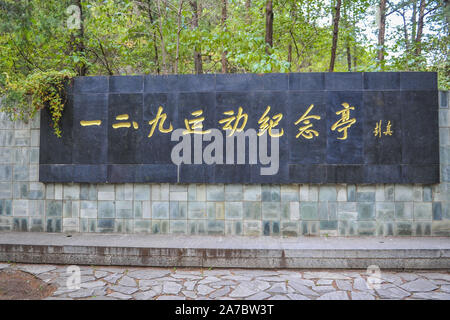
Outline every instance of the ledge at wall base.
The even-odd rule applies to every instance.
[[[351,238],[334,237],[330,238],[316,237],[284,238],[279,237],[193,236],[122,234],[73,234],[69,237],[61,233],[34,233],[0,232],[0,262],[84,265],[99,265],[173,267],[234,268],[285,268],[364,269],[371,265],[376,265],[382,269],[450,269],[450,238],[434,237],[385,237]]]

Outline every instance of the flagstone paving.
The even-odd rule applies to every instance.
[[[329,270],[321,271],[299,270],[207,269],[146,268],[91,266],[80,266],[80,288],[69,288],[67,284],[71,273],[67,273],[67,266],[59,265],[40,265],[4,263],[0,265],[0,272],[7,270],[17,270],[29,273],[57,288],[48,299],[77,299],[162,300],[172,299],[183,300],[240,299],[271,300],[367,300],[390,299],[423,299],[450,300],[450,274],[449,270],[401,272],[381,270],[380,276],[375,279],[373,274],[366,274],[366,270]]]

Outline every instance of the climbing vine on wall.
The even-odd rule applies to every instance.
[[[66,99],[65,86],[71,84],[71,80],[75,75],[73,72],[64,70],[62,71],[39,71],[29,74],[25,79],[21,80],[10,81],[9,76],[4,74],[6,79],[4,87],[0,89],[0,93],[3,98],[1,105],[0,111],[7,113],[12,121],[21,120],[26,121],[34,117],[38,111],[47,107],[50,112],[52,121],[51,125],[56,136],[61,137],[62,132],[60,127],[60,123]]]

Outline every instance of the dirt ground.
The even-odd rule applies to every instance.
[[[32,275],[31,274],[16,270],[2,270],[0,273],[0,300],[40,300],[52,295],[52,294],[56,289],[55,287],[46,283]]]

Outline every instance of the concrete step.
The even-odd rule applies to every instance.
[[[450,238],[440,237],[371,237],[364,238],[334,237],[330,238],[316,237],[283,238],[279,237],[192,236],[121,234],[73,234],[69,236],[62,233],[36,233],[0,232],[0,262],[89,265],[119,265],[128,266],[230,268],[346,268],[364,269],[371,265],[386,269],[450,269]]]

